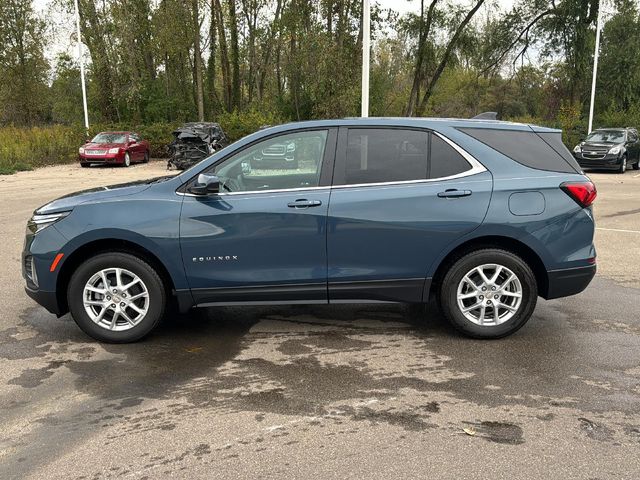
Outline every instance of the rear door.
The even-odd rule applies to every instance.
[[[480,164],[444,137],[426,130],[390,128],[341,128],[328,216],[328,287],[330,303],[345,300],[422,302],[427,271],[438,255],[446,246],[480,225],[487,211],[492,188],[492,176]]]

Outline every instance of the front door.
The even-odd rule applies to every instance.
[[[217,175],[221,181],[221,194],[203,197],[185,194],[180,223],[180,237],[184,265],[196,305],[215,304],[287,302],[327,303],[326,217],[329,203],[330,185],[323,179],[329,178],[335,147],[336,130],[331,129],[301,131],[268,138],[231,154],[209,169],[208,173]],[[276,161],[273,165],[260,162],[260,169],[253,166],[253,160],[262,156],[262,152],[275,150],[282,145],[294,145],[297,162],[288,169]]]
[[[450,244],[480,225],[488,208],[492,187],[492,177],[482,166],[471,158],[465,159],[464,154],[442,136],[423,130],[388,128],[352,128],[340,130],[332,195],[328,215],[328,286],[330,303],[348,300],[421,302],[426,284],[427,271],[440,253]]]

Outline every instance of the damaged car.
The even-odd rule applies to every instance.
[[[174,139],[169,145],[169,158],[167,168],[169,169],[174,168],[180,170],[187,169],[225,146],[229,143],[226,135],[218,123],[206,122],[193,122],[186,124],[172,132]]]

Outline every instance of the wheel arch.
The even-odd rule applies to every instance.
[[[68,312],[67,289],[73,272],[87,259],[99,254],[108,252],[111,253],[115,252],[128,253],[137,256],[152,266],[161,278],[166,290],[168,299],[171,299],[171,294],[175,289],[174,281],[168,270],[161,260],[152,252],[146,248],[130,240],[111,238],[105,238],[88,242],[75,249],[65,260],[62,264],[56,280],[56,293],[59,309],[61,314]]]
[[[546,298],[549,287],[549,281],[547,272],[544,263],[540,257],[530,246],[519,240],[509,237],[494,235],[488,235],[467,240],[449,251],[439,263],[432,277],[429,289],[427,300],[433,296],[437,291],[444,276],[453,263],[465,255],[474,251],[489,248],[495,248],[505,250],[515,254],[522,258],[531,268],[536,279],[537,286],[539,295]]]

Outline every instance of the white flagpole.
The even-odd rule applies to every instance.
[[[370,4],[369,0],[363,0],[363,26],[362,30],[363,34],[362,44],[363,48],[362,57],[362,86],[361,99],[361,117],[369,117],[369,79],[370,57]]]
[[[88,137],[89,131],[89,125],[85,79],[84,64],[82,54],[81,34],[80,25],[80,20],[78,0],[75,0],[76,31],[77,35],[77,47],[78,59],[80,67],[81,81],[82,94],[83,98],[84,120],[86,132]]]
[[[592,80],[590,104],[588,127],[587,135],[592,131],[594,110],[595,95],[598,63],[600,41],[601,25],[602,6],[602,2],[598,2],[598,10],[596,30],[596,35],[594,57]]]

